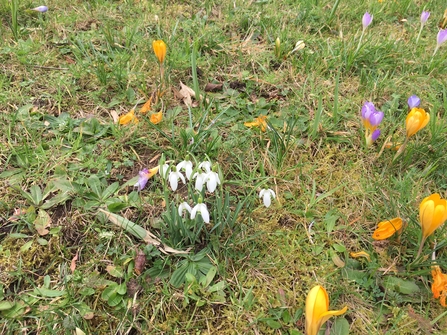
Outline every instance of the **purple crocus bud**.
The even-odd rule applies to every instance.
[[[423,11],[421,14],[420,20],[422,25],[424,25],[427,21],[430,15],[430,12],[427,11]]]
[[[362,107],[361,114],[363,119],[368,120],[371,114],[375,112],[376,110],[372,102],[366,101]]]
[[[438,47],[442,45],[446,40],[447,42],[447,29],[442,29],[444,30],[440,30],[437,35],[437,43]]]
[[[39,6],[34,8],[31,10],[37,11],[43,13],[48,11],[48,7],[46,6]]]
[[[377,126],[382,122],[384,115],[384,113],[380,111],[376,111],[370,115],[369,119],[369,123],[370,123],[372,127]]]
[[[407,102],[410,109],[414,108],[419,106],[421,102],[419,97],[415,95],[413,95],[409,97]]]
[[[371,23],[373,19],[373,15],[372,15],[367,12],[363,15],[362,21],[363,29],[364,31]]]
[[[149,172],[147,168],[143,169],[144,170],[139,171],[139,178],[137,182],[137,183],[133,186],[138,188],[138,191],[140,191],[145,188],[146,185],[150,177],[150,176]]]
[[[375,129],[377,130],[374,130],[371,136],[371,139],[373,142],[380,136],[381,132],[379,129]]]

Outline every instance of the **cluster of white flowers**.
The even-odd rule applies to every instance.
[[[202,162],[198,165],[198,169],[193,175],[193,163],[188,160],[184,160],[175,166],[164,164],[160,167],[159,171],[161,176],[166,179],[167,178],[170,186],[173,191],[177,191],[179,179],[185,184],[187,179],[190,180],[195,179],[195,190],[202,191],[205,184],[209,193],[213,193],[220,184],[220,181],[218,173],[212,170],[211,162],[207,161]],[[184,170],[185,176],[182,173]]]
[[[209,224],[210,220],[210,216],[206,204],[203,203],[199,201],[198,205],[197,203],[192,209],[191,207],[188,203],[184,202],[179,205],[178,209],[178,213],[180,216],[184,216],[183,215],[184,210],[187,210],[190,214],[190,218],[191,220],[195,219],[197,213],[200,213],[204,222]]]

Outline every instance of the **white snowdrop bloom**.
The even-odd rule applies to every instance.
[[[184,202],[180,204],[178,208],[178,212],[179,216],[183,216],[183,212],[185,209],[190,213],[191,213],[191,209],[192,210],[189,204],[185,202]]]
[[[204,185],[207,179],[208,174],[204,172],[200,172],[202,173],[196,173],[193,175],[193,179],[195,179],[195,189],[199,191],[202,191]]]
[[[192,162],[188,160],[188,161],[185,160],[176,165],[177,170],[180,171],[183,169],[184,169],[187,180],[188,179],[189,181],[193,170],[193,164]]]
[[[169,183],[171,187],[171,189],[175,192],[178,187],[178,181],[180,178],[185,185],[185,177],[178,171],[171,171],[169,174]]]
[[[200,168],[203,169],[206,173],[211,172],[211,162],[207,161],[204,161],[199,164],[199,170]]]
[[[165,179],[167,178],[168,174],[170,171],[170,166],[168,164],[164,164],[160,166],[159,173],[162,178]]]
[[[197,213],[200,213],[204,222],[207,223],[211,222],[210,221],[209,213],[205,203],[199,203],[191,210],[191,214],[190,218],[193,219],[195,219]]]
[[[268,208],[271,204],[271,197],[276,198],[275,192],[271,189],[270,188],[268,189],[263,189],[260,191],[259,198],[263,197],[263,202],[266,207]]]
[[[213,193],[215,190],[218,184],[220,185],[220,181],[218,173],[214,172],[215,171],[211,171],[206,174],[206,183],[208,192]]]

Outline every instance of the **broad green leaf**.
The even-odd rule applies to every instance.
[[[416,285],[414,281],[410,280],[404,280],[400,278],[390,276],[386,278],[384,282],[384,286],[389,290],[394,291],[399,293],[411,295],[420,292],[420,288]]]
[[[267,322],[266,323],[270,328],[275,329],[279,329],[281,328],[281,324],[278,322],[274,320],[270,319],[265,321]]]
[[[206,273],[205,281],[203,287],[205,288],[209,286],[213,280],[217,272],[217,268],[214,266],[212,266],[209,270],[207,274]]]
[[[105,189],[102,193],[102,199],[105,200],[114,194],[119,190],[120,186],[118,182],[114,182]]]
[[[43,199],[42,192],[40,187],[36,185],[32,185],[30,188],[30,192],[29,192],[33,201],[33,205],[38,206],[40,205]]]
[[[34,290],[34,294],[37,295],[38,295],[51,298],[55,297],[59,297],[65,295],[66,293],[66,291],[62,291],[49,289],[45,288],[41,287],[43,288],[35,288]]]
[[[118,292],[113,292],[109,297],[109,299],[107,301],[108,305],[112,307],[114,307],[118,305],[123,300],[123,296],[117,293]]]
[[[21,316],[25,313],[25,305],[22,301],[21,303],[16,303],[10,308],[1,312],[1,314],[4,318],[13,319],[17,318]]]
[[[123,282],[123,283],[119,285],[117,289],[117,293],[121,295],[125,295],[127,291],[127,287],[126,283]]]
[[[173,273],[170,280],[171,285],[172,285],[176,288],[178,288],[185,282],[186,274],[188,271],[188,264],[189,263],[185,262],[173,272]]]
[[[118,288],[118,284],[116,283],[114,283],[105,288],[100,297],[106,301],[108,301],[110,297],[111,297],[114,293],[115,295]]]
[[[334,323],[333,323],[330,331],[330,335],[348,335],[349,333],[350,326],[348,322],[345,318],[341,317],[335,319]]]
[[[112,277],[119,278],[123,278],[124,276],[124,272],[122,268],[123,267],[117,266],[108,265],[106,268],[106,270]]]
[[[98,198],[101,198],[102,190],[102,185],[100,180],[97,175],[91,175],[88,179],[88,185]]]
[[[107,208],[110,212],[115,213],[119,212],[120,211],[125,208],[126,208],[127,205],[125,203],[121,202],[114,202],[112,203],[107,205]]]
[[[12,233],[8,235],[9,237],[14,238],[18,238],[16,239],[23,238],[27,238],[31,237],[31,236],[21,233]]]
[[[60,193],[56,195],[50,199],[45,201],[42,205],[41,208],[44,209],[48,209],[57,205],[64,203],[71,198],[70,194],[67,192],[63,193]]]
[[[212,293],[213,292],[222,291],[225,287],[226,284],[225,281],[221,281],[215,284],[210,287],[209,287],[208,291]]]
[[[7,301],[0,301],[0,311],[11,309],[13,306],[14,308],[15,303]]]

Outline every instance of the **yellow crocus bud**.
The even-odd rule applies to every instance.
[[[316,335],[321,327],[330,317],[340,315],[347,311],[346,305],[342,310],[334,311],[329,311],[329,298],[327,293],[325,289],[321,286],[317,285],[310,290],[306,299],[305,311],[306,323],[306,335]]]
[[[406,121],[406,131],[407,137],[409,137],[413,135],[423,128],[427,125],[430,119],[430,114],[425,111],[424,109],[415,107],[411,109],[411,110],[407,116]]]
[[[378,227],[374,232],[372,236],[374,240],[383,240],[389,238],[402,228],[402,219],[398,217],[396,218],[378,223]]]
[[[424,240],[429,236],[439,227],[447,220],[447,200],[441,198],[439,194],[435,193],[424,199],[423,200],[420,205],[420,222],[422,229],[422,233]]]
[[[166,55],[167,49],[167,47],[163,40],[154,40],[153,43],[153,48],[154,52],[160,63],[161,64],[163,63]]]

